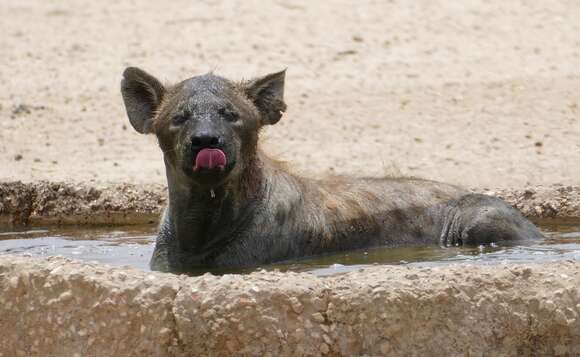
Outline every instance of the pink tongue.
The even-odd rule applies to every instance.
[[[224,169],[226,162],[226,157],[223,151],[219,149],[210,149],[206,148],[199,151],[196,157],[194,168],[194,172],[201,168],[206,169],[213,169],[217,167]]]

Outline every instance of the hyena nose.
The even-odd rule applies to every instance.
[[[202,134],[198,135],[194,135],[191,139],[191,142],[193,147],[201,148],[208,147],[216,147],[220,145],[221,141],[219,136],[210,134]]]

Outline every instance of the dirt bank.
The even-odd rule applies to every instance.
[[[166,189],[163,185],[153,184],[136,185],[132,184],[77,184],[40,181],[31,183],[13,182],[0,182],[0,223],[20,225],[83,224],[137,224],[157,222],[166,200]],[[499,196],[522,211],[529,218],[546,218],[573,219],[580,218],[580,186],[553,185],[549,187],[540,187],[521,189],[477,190],[489,194]]]
[[[124,356],[161,355],[259,355],[263,356],[370,355],[576,355],[580,353],[580,263],[566,262],[537,265],[455,266],[440,268],[376,267],[340,276],[320,279],[309,274],[254,273],[249,275],[204,276],[195,278],[74,262],[60,258],[38,259],[22,257],[0,257],[0,329],[0,356],[93,355]]]
[[[0,223],[22,225],[78,224],[86,225],[103,224],[139,224],[157,222],[166,200],[166,188],[161,185],[152,184],[148,185],[116,184],[79,184],[53,183],[43,181],[32,183],[12,182],[0,183]]]

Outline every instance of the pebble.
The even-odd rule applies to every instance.
[[[390,351],[390,346],[388,342],[384,342],[380,345],[379,349],[380,348],[381,353],[385,355],[389,353]]]
[[[318,312],[311,315],[313,320],[319,323],[323,323],[325,320],[324,316],[320,313]]]
[[[302,313],[303,309],[303,306],[298,299],[299,298],[294,297],[292,297],[289,299],[292,308],[295,313],[298,314]]]
[[[378,287],[372,290],[373,295],[374,294],[379,294],[387,291],[386,290],[384,287]]]

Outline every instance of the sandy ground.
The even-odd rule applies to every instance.
[[[263,148],[274,156],[290,161],[295,168],[315,174],[334,172],[361,175],[403,174],[425,177],[473,187],[516,187],[545,184],[577,184],[580,171],[580,7],[575,1],[442,1],[271,1],[174,1],[162,6],[162,2],[3,0],[0,5],[0,179],[152,183],[164,183],[162,159],[154,138],[137,135],[128,124],[119,92],[120,75],[127,65],[138,65],[169,82],[212,70],[234,79],[247,78],[288,67],[286,97],[290,109],[280,123],[264,132]]]

